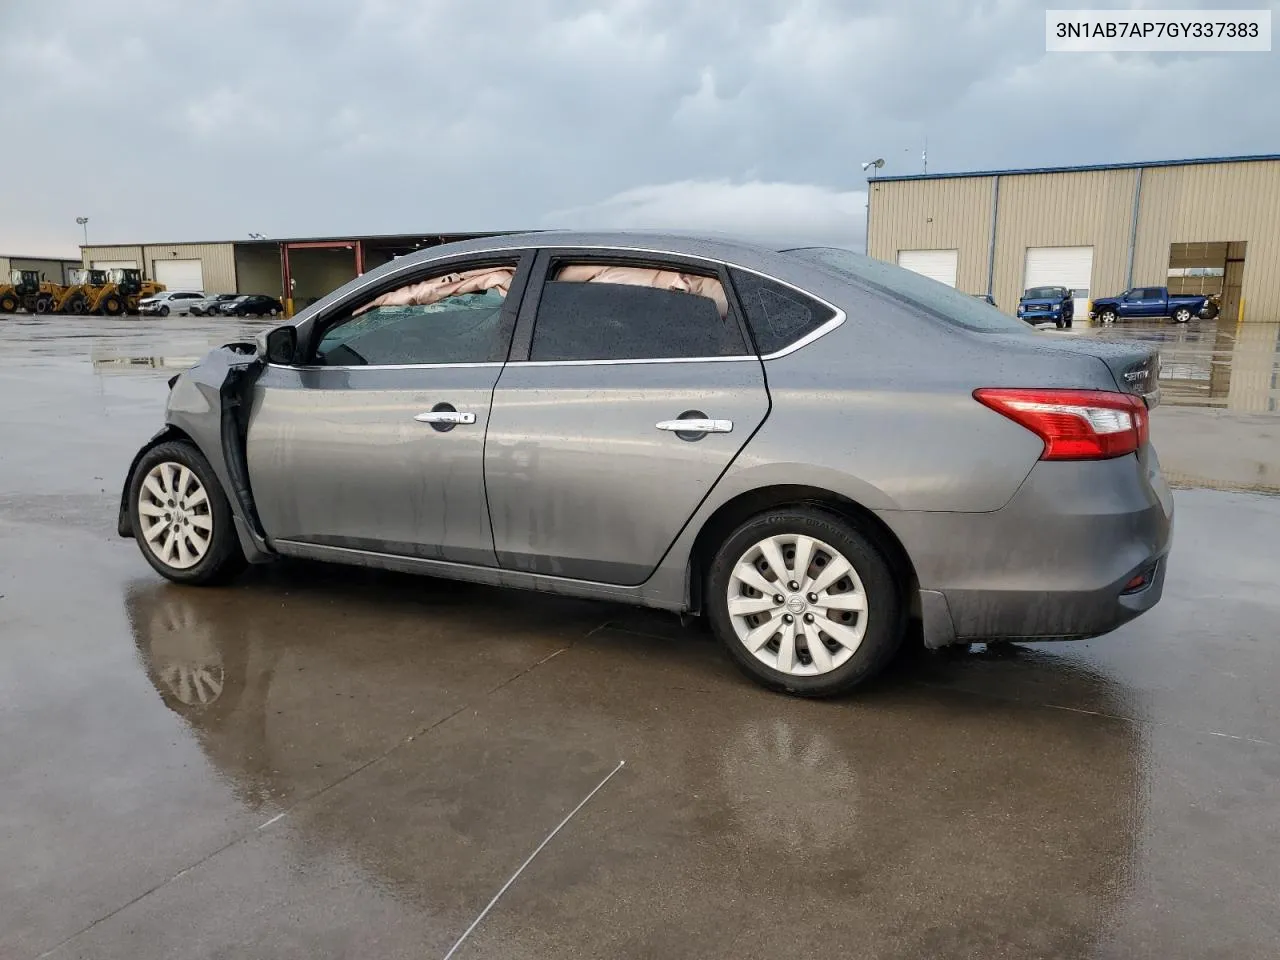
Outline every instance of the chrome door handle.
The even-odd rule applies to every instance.
[[[689,418],[691,419],[678,419],[662,421],[656,424],[656,428],[663,431],[679,433],[727,433],[733,430],[733,421],[725,419]]]
[[[424,412],[414,416],[415,421],[431,424],[474,424],[476,420],[476,414],[469,412],[462,412],[454,410],[437,410]]]

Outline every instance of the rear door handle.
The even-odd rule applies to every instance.
[[[430,424],[448,424],[453,425],[462,424],[467,425],[476,423],[476,415],[471,412],[462,412],[454,410],[435,410],[421,413],[413,417],[417,421]]]
[[[726,419],[688,418],[662,421],[656,424],[656,428],[663,431],[679,433],[727,433],[733,430],[733,421]]]

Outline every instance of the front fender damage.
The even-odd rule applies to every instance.
[[[248,560],[257,563],[273,560],[277,554],[269,546],[254,504],[245,453],[252,389],[264,366],[253,343],[232,343],[210,352],[201,362],[169,381],[171,393],[166,408],[166,426],[154,435],[136,454],[127,473],[121,497],[117,531],[123,537],[133,537],[128,494],[138,462],[151,449],[164,442],[182,440],[194,444],[209,461],[230,502],[237,533]]]

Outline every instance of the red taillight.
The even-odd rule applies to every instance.
[[[1113,458],[1137,451],[1148,439],[1148,412],[1143,399],[1135,395],[1105,391],[1008,388],[985,388],[974,391],[975,399],[1038,435],[1045,443],[1042,460],[1084,460]]]

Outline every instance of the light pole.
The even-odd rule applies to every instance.
[[[82,226],[84,233],[84,245],[88,247],[87,223],[89,222],[89,218],[84,216],[76,217],[76,223]]]
[[[870,208],[869,210],[871,187],[869,183],[867,191],[867,196],[864,229],[864,254],[869,254],[869,232]],[[882,157],[862,163],[862,169],[865,174],[869,169],[871,173],[870,180],[875,181],[876,171],[884,167],[885,161]]]

